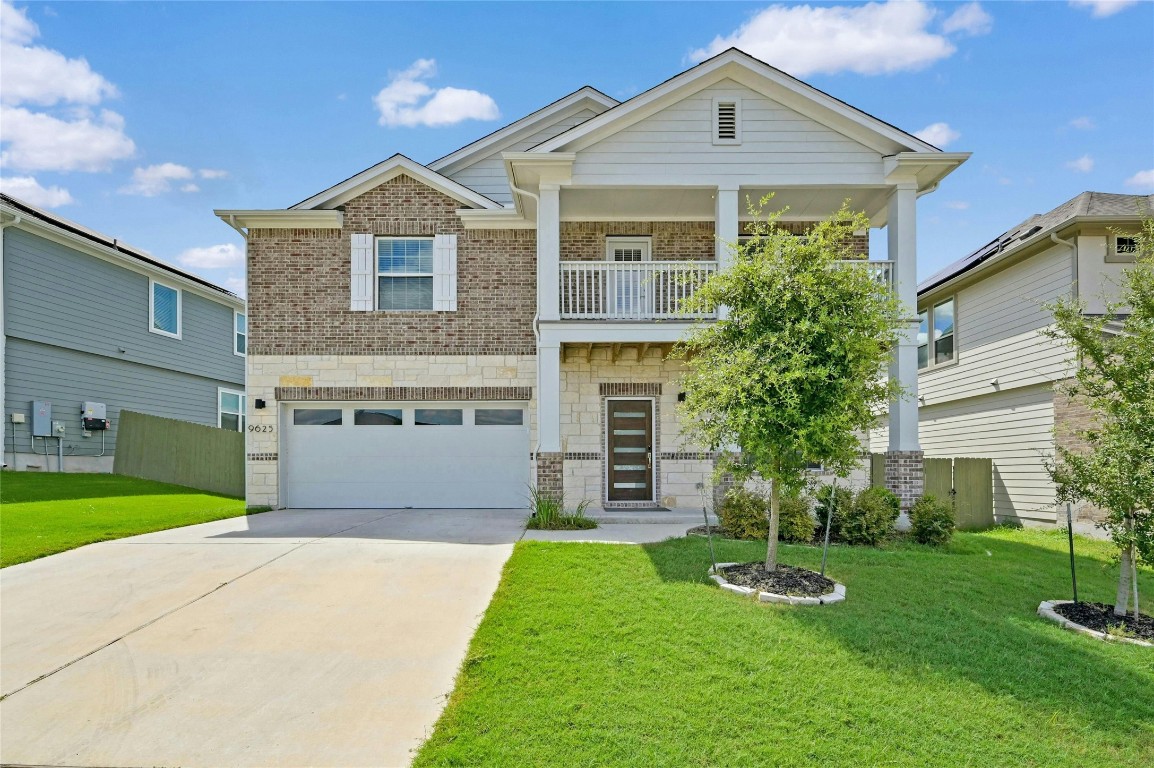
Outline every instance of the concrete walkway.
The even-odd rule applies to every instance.
[[[0,570],[0,763],[47,766],[213,766],[405,766],[441,711],[472,634],[497,585],[503,565],[522,532],[523,510],[385,511],[328,511],[275,511],[98,544]]]

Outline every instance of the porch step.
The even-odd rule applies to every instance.
[[[704,524],[704,520],[700,510],[678,509],[613,509],[607,510],[598,508],[587,511],[587,516],[601,524],[684,524],[688,527]],[[709,515],[710,524],[717,524],[717,519],[714,515]]]

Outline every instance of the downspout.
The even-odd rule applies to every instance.
[[[540,453],[541,442],[540,437],[541,430],[539,414],[541,391],[541,381],[539,352],[535,355],[537,359],[536,370],[536,388],[534,394],[537,400],[538,414],[538,419],[534,452],[534,461]],[[540,323],[539,295],[535,301],[536,306],[532,324],[535,341],[535,351],[540,350],[540,335],[539,324]],[[511,173],[509,185],[512,192],[525,195],[535,200],[539,211],[540,199],[539,195],[528,190],[516,187]],[[540,291],[539,284],[536,290]]]
[[[0,465],[7,466],[3,459],[4,447],[7,443],[8,417],[6,406],[6,382],[5,378],[6,360],[6,334],[4,324],[4,282],[3,265],[4,261],[3,232],[10,226],[19,224],[22,220],[21,214],[15,214],[13,219],[8,222],[0,223],[0,419],[4,422],[0,429]],[[16,463],[15,433],[13,439],[13,462]]]
[[[1052,242],[1069,247],[1072,253],[1071,271],[1072,277],[1072,298],[1076,300],[1079,296],[1079,285],[1078,248],[1075,240],[1064,240],[1058,237],[1056,233],[1051,233],[1050,238]]]

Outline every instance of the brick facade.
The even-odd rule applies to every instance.
[[[539,494],[554,498],[560,498],[563,492],[563,481],[564,477],[562,453],[551,453],[541,452],[536,455],[536,487]]]
[[[652,237],[652,260],[691,260],[712,261],[715,257],[714,223],[710,221],[662,222],[563,222],[560,226],[560,252],[562,260],[601,261],[606,260],[606,238],[612,236],[639,236]]]
[[[885,487],[897,494],[900,500],[902,512],[907,514],[914,503],[924,495],[925,482],[924,451],[888,451],[885,455]]]
[[[534,230],[466,230],[456,212],[463,204],[403,174],[345,203],[342,230],[250,230],[248,245],[248,344],[250,353],[260,355],[535,354],[532,321],[536,305],[536,243]],[[458,311],[356,312],[350,310],[351,234],[430,236],[455,233],[458,237]]]
[[[1061,389],[1062,383],[1054,388],[1053,398],[1055,447],[1065,449],[1075,453],[1085,453],[1090,451],[1091,446],[1084,436],[1085,431],[1093,428],[1096,424],[1095,416],[1083,397],[1072,398]],[[1105,518],[1105,512],[1098,507],[1087,502],[1074,505],[1075,517],[1080,520],[1099,521]]]

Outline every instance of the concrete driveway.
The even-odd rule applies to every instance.
[[[98,544],[0,570],[0,763],[21,765],[138,767],[151,766],[406,766],[441,711],[472,634],[497,585],[502,567],[522,532],[523,510],[381,511],[292,511],[265,513]]]

